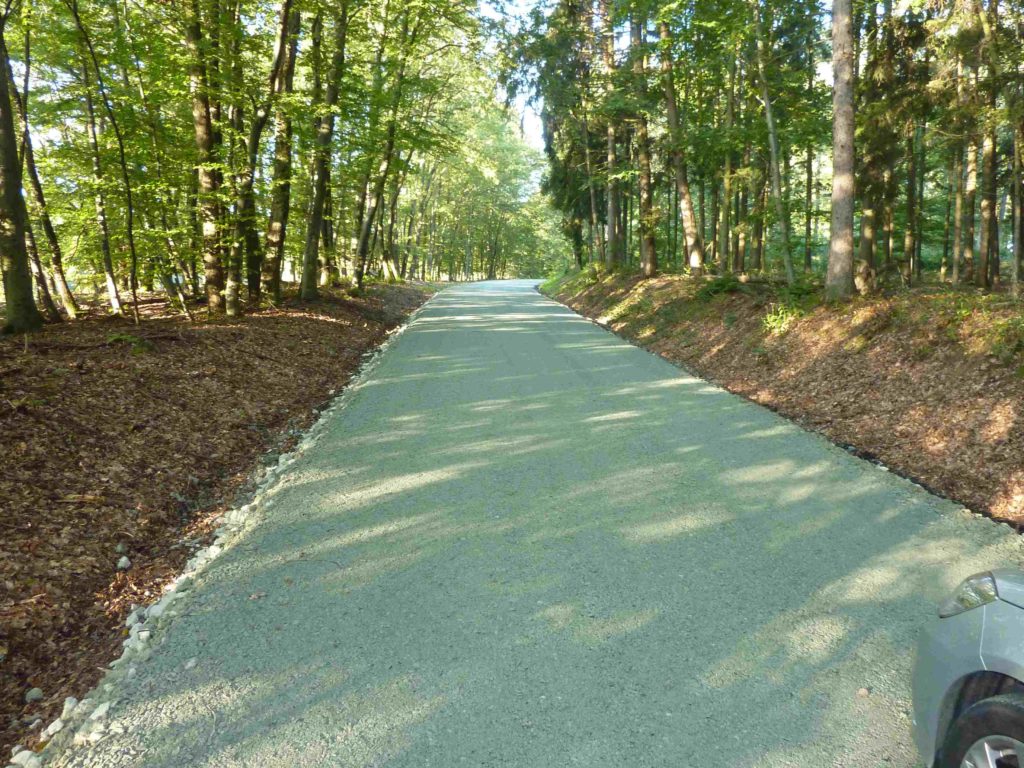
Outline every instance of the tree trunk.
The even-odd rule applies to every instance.
[[[687,176],[687,168],[683,148],[683,137],[676,96],[673,65],[672,36],[667,22],[662,21],[660,25],[660,35],[662,43],[661,68],[664,81],[666,108],[671,146],[671,159],[677,190],[678,203],[686,246],[688,266],[692,275],[699,276],[703,273],[704,253],[702,235],[698,228],[693,202]]]
[[[138,280],[138,257],[134,234],[134,212],[133,189],[126,157],[125,141],[115,114],[113,107],[103,76],[103,72],[89,34],[80,15],[77,0],[66,0],[95,72],[97,89],[106,115],[114,134],[118,150],[118,162],[125,194],[125,230],[130,259],[129,276],[129,286],[132,298],[133,317],[136,323],[140,321],[137,296]]]
[[[807,146],[805,201],[804,261],[803,267],[805,272],[812,272],[813,264],[812,231],[814,200],[814,180],[813,147]]]
[[[852,8],[852,0],[833,0],[833,66],[835,82],[833,93],[833,178],[830,244],[826,282],[826,297],[832,300],[846,299],[853,293],[854,285],[853,269],[854,249],[854,133],[854,98]]]
[[[95,186],[94,200],[97,226],[100,232],[102,264],[106,282],[107,293],[112,312],[117,315],[122,314],[122,309],[113,264],[110,242],[110,235],[106,212],[105,198],[103,193],[104,177],[98,141],[98,132],[91,90],[88,64],[83,60],[83,85],[86,108],[86,126],[92,152],[92,169]]]
[[[721,219],[719,230],[719,242],[717,255],[718,263],[718,274],[722,275],[730,270],[730,248],[733,166],[732,132],[734,123],[735,105],[736,57],[731,51],[729,57],[729,75],[726,98],[726,119],[725,130],[726,146],[725,163],[723,173],[723,184],[722,203],[719,210]]]
[[[622,240],[618,222],[620,214],[619,197],[619,183],[615,176],[617,172],[616,145],[616,125],[614,119],[610,114],[606,131],[607,155],[606,165],[607,231],[605,240],[606,248],[606,265],[610,270],[622,261]],[[611,0],[600,0],[599,5],[602,26],[604,75],[606,79],[606,96],[610,97],[614,91],[614,81],[615,69],[613,4]]]
[[[950,274],[951,233],[953,210],[955,175],[955,159],[951,156],[947,171],[948,187],[946,197],[946,210],[944,218],[943,251],[940,269],[940,282],[945,282]]]
[[[186,40],[190,54],[189,68],[193,123],[197,153],[197,178],[196,205],[200,230],[200,245],[204,270],[208,312],[214,314],[223,313],[225,281],[221,255],[220,227],[222,218],[219,197],[221,183],[217,165],[218,159],[219,135],[215,129],[210,99],[210,79],[202,33],[203,23],[199,7],[199,0],[191,0],[186,28]]]
[[[1013,297],[1019,297],[1020,291],[1022,258],[1024,256],[1024,213],[1021,208],[1024,203],[1024,180],[1022,172],[1022,168],[1024,153],[1024,120],[1015,126],[1013,146],[1013,174],[1012,178],[1013,190],[1013,253],[1011,261],[1011,289]]]
[[[915,231],[915,222],[917,206],[917,171],[915,138],[916,130],[912,123],[909,127],[906,143],[907,161],[906,197],[906,223],[904,235],[903,262],[901,268],[905,281],[909,286],[915,273],[913,263],[916,250]]]
[[[50,252],[56,291],[61,303],[71,320],[76,319],[78,311],[77,304],[67,281],[63,263],[63,252],[49,213],[35,160],[34,151],[28,119],[26,105],[27,94],[22,95],[18,91],[10,65],[10,60],[2,36],[0,36],[0,51],[5,63],[8,79],[9,93],[20,119],[23,169],[27,170],[37,214],[42,225]],[[27,73],[28,61],[24,65]]]
[[[639,205],[641,252],[641,273],[646,278],[653,277],[657,271],[657,261],[655,231],[657,226],[653,202],[653,189],[647,117],[645,112],[647,91],[646,84],[646,55],[643,50],[646,27],[646,20],[642,15],[635,13],[631,25],[631,43],[634,57],[633,70],[636,81],[636,88],[641,104],[637,114],[636,138],[639,169]]]
[[[962,238],[965,190],[964,177],[964,149],[961,145],[955,148],[953,179],[951,181],[954,192],[952,247],[950,270],[950,282],[955,285],[960,282],[960,272],[963,247]]]
[[[972,137],[967,145],[966,170],[967,175],[965,186],[963,221],[963,255],[965,278],[969,283],[975,279],[974,272],[975,268],[974,259],[975,221],[977,181],[977,158],[978,150],[977,145]]]
[[[30,266],[37,288],[38,297],[46,317],[50,322],[57,323],[61,322],[62,318],[52,298],[47,282],[47,276],[39,255],[31,224],[26,219],[25,239],[30,261]]]
[[[768,85],[766,69],[766,58],[764,33],[759,4],[760,0],[756,0],[754,9],[757,56],[757,63],[763,104],[769,141],[770,159],[771,187],[781,234],[785,275],[788,283],[792,285],[795,281],[795,275],[793,267],[788,213],[783,196],[778,135]],[[835,211],[832,218],[835,220]]]
[[[304,252],[300,297],[307,301],[316,299],[318,295],[318,258],[325,203],[335,119],[334,108],[337,103],[345,68],[349,0],[341,0],[334,18],[334,48],[331,70],[327,85],[324,109],[326,113],[320,117],[315,139],[312,207],[308,224]]]
[[[0,273],[2,273],[6,306],[6,318],[3,333],[27,332],[39,328],[43,323],[43,317],[35,305],[26,241],[27,213],[22,192],[21,169],[11,96],[7,77],[0,77]],[[0,19],[0,49],[5,57],[4,68],[10,68],[3,39],[7,18],[6,12]]]
[[[290,207],[290,198],[292,163],[292,145],[293,131],[291,118],[287,110],[279,104],[275,116],[275,143],[271,187],[271,207],[264,248],[264,255],[261,271],[262,290],[269,294],[275,303],[281,301],[281,271]],[[287,43],[282,50],[281,75],[275,85],[279,97],[292,94],[301,16],[299,10],[292,10],[289,21]]]

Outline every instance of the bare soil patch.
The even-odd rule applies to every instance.
[[[318,303],[300,305],[293,301],[237,319],[199,319],[194,324],[174,315],[163,300],[145,302],[146,320],[137,327],[128,320],[97,317],[55,326],[30,336],[0,338],[0,719],[0,748],[38,743],[39,727],[59,715],[65,696],[82,694],[97,683],[106,664],[119,654],[124,617],[133,604],[149,603],[182,568],[192,551],[208,542],[216,516],[229,507],[259,462],[289,448],[333,394],[347,383],[366,354],[430,296],[431,288],[420,286],[372,286],[360,298],[329,291]],[[43,700],[26,704],[25,693],[36,686],[44,692]],[[130,569],[116,569],[122,554],[131,560]]]

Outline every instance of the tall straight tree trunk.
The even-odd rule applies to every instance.
[[[951,232],[952,224],[955,176],[955,159],[951,156],[947,170],[947,179],[948,185],[946,197],[946,210],[944,218],[943,251],[940,269],[940,281],[945,282],[950,274],[951,238]]]
[[[370,245],[370,235],[374,221],[380,211],[387,182],[395,160],[395,152],[400,105],[405,84],[406,48],[414,43],[419,29],[418,25],[410,32],[409,15],[407,11],[403,17],[400,36],[400,59],[398,64],[386,132],[385,146],[370,200],[370,208],[364,217],[357,244],[355,277],[357,286],[362,287],[367,267],[367,258],[372,249]]]
[[[25,239],[30,261],[30,266],[37,288],[38,297],[46,317],[50,322],[57,323],[61,322],[62,318],[54,302],[48,285],[46,272],[39,255],[31,223],[26,220],[26,226]]]
[[[870,280],[875,268],[875,252],[877,236],[877,216],[874,202],[865,194],[861,211],[860,234],[857,256],[857,266],[858,274],[862,271],[866,279]]]
[[[812,231],[814,185],[813,144],[808,143],[806,150],[805,228],[804,235],[804,262],[803,267],[805,272],[811,272],[813,265]],[[816,71],[815,60],[815,41],[812,35],[807,46],[807,70],[806,93],[809,103],[813,96]],[[856,51],[854,51],[854,61],[856,62]]]
[[[138,286],[138,257],[134,233],[134,216],[133,187],[127,161],[125,143],[103,75],[102,69],[91,39],[80,14],[77,0],[65,0],[70,10],[87,52],[95,74],[97,88],[107,119],[114,134],[118,150],[118,164],[121,174],[125,198],[125,231],[130,260],[129,273],[129,284],[132,300],[133,315],[136,323],[140,321],[137,292]]]
[[[954,193],[954,199],[952,245],[952,251],[950,269],[950,282],[955,285],[960,282],[960,269],[963,251],[962,234],[965,191],[964,174],[964,149],[962,145],[958,145],[954,151],[954,169],[952,182]]]
[[[1011,261],[1011,289],[1013,297],[1020,297],[1021,268],[1024,252],[1024,215],[1021,208],[1024,203],[1024,180],[1022,170],[1024,162],[1024,120],[1015,126],[1013,146],[1013,237],[1013,255]]]
[[[271,186],[271,206],[265,241],[261,276],[262,290],[269,294],[273,302],[281,302],[281,271],[290,205],[293,130],[291,118],[287,110],[279,102],[275,116],[275,142]],[[299,10],[293,10],[290,17],[287,44],[283,49],[281,75],[276,84],[278,98],[292,94],[301,16]]]
[[[806,163],[805,214],[804,243],[804,272],[811,272],[813,265],[812,230],[814,199],[814,180],[813,147],[809,145],[806,151],[807,156]]]
[[[720,207],[721,222],[719,227],[718,266],[718,272],[721,276],[730,270],[730,245],[732,200],[733,164],[732,136],[735,114],[736,57],[733,52],[729,52],[729,73],[726,98],[726,122],[725,126],[726,146],[725,164],[723,171],[723,203]]]
[[[641,106],[637,113],[636,140],[639,171],[638,185],[639,189],[639,220],[641,249],[641,274],[647,278],[653,277],[657,271],[657,262],[655,232],[657,224],[653,204],[653,187],[647,117],[645,112],[647,91],[646,84],[646,55],[643,49],[646,26],[646,19],[635,11],[631,25],[631,43],[634,57],[633,68],[637,92],[641,101]]]
[[[212,314],[223,313],[225,281],[221,255],[221,205],[219,201],[220,175],[217,168],[218,134],[215,129],[210,97],[210,76],[202,33],[203,23],[198,0],[191,0],[189,17],[186,27],[186,39],[190,55],[190,83],[194,134],[197,150],[197,178],[196,205],[200,230],[200,245],[202,256],[208,312]]]
[[[617,133],[615,119],[609,115],[606,133],[607,157],[606,164],[607,230],[606,239],[606,265],[610,270],[622,261],[622,239],[618,224],[620,216],[619,195],[619,182],[617,178],[616,137]],[[606,82],[606,96],[610,97],[614,91],[615,60],[614,41],[615,36],[612,0],[599,0],[602,29],[602,44],[604,71]]]
[[[776,215],[779,221],[782,242],[784,269],[787,281],[791,286],[795,281],[790,234],[789,217],[783,194],[779,140],[767,78],[767,72],[764,30],[761,17],[760,0],[755,0],[754,12],[755,22],[757,65],[762,99],[769,141],[771,185]],[[852,266],[849,271],[852,276]]]
[[[854,287],[853,270],[854,248],[854,202],[855,198],[854,177],[854,69],[852,15],[852,0],[833,0],[832,27],[834,83],[833,94],[833,171],[832,212],[829,255],[826,282],[826,296],[832,300],[844,299],[852,295]]]
[[[101,256],[108,298],[113,313],[117,315],[123,314],[113,264],[109,228],[106,211],[106,206],[103,188],[105,182],[98,140],[98,131],[91,91],[91,87],[88,64],[83,60],[83,85],[86,108],[86,126],[92,152],[92,172],[95,185],[94,201],[96,220],[101,240]]]
[[[76,319],[78,311],[77,304],[66,278],[63,262],[63,252],[50,216],[37,167],[35,161],[34,150],[27,112],[27,94],[19,94],[10,65],[10,60],[2,36],[0,36],[0,53],[3,57],[7,72],[9,93],[20,119],[23,169],[27,171],[37,215],[42,225],[50,252],[56,293],[69,318]],[[27,73],[28,62],[24,64]]]
[[[596,58],[596,50],[594,30],[594,6],[593,1],[586,3],[579,17],[585,47],[584,58],[586,65],[586,82],[582,88],[581,106],[582,112],[581,127],[590,212],[591,261],[599,260],[602,264],[606,259],[606,252],[603,233],[600,226],[600,217],[598,207],[598,200],[591,147],[591,134],[589,120],[589,101],[587,97],[591,87],[591,79],[590,74]]]
[[[6,307],[6,317],[2,333],[16,333],[32,331],[42,326],[44,320],[34,301],[30,266],[26,245],[27,212],[22,191],[21,164],[18,154],[18,135],[15,127],[14,112],[7,76],[0,78],[0,270],[2,274]],[[10,66],[4,41],[8,12],[0,16],[0,48],[5,58],[5,72]]]
[[[604,237],[600,228],[597,195],[590,144],[590,134],[588,120],[584,117],[581,123],[581,127],[588,193],[590,219],[589,226],[591,237],[591,260],[594,261],[596,252],[596,259],[603,263],[606,259]]]
[[[906,224],[904,234],[903,261],[902,269],[906,283],[910,284],[915,273],[913,260],[916,252],[915,229],[915,223],[917,204],[917,157],[914,137],[917,129],[910,124],[906,141],[907,163],[906,194]]]
[[[974,281],[975,261],[974,257],[975,251],[975,219],[977,188],[977,162],[978,148],[975,140],[971,138],[967,146],[966,169],[963,221],[963,256],[965,276],[967,281]]]
[[[687,169],[683,148],[683,138],[675,88],[672,45],[673,39],[668,22],[662,21],[659,28],[662,43],[661,62],[667,115],[671,145],[671,161],[676,184],[679,209],[686,244],[687,260],[691,275],[700,276],[703,271],[704,253],[702,235],[698,227],[687,174]]]
[[[258,301],[260,290],[261,263],[263,259],[259,234],[257,230],[257,214],[254,184],[263,133],[268,122],[274,96],[280,92],[279,82],[289,55],[291,29],[295,24],[291,0],[283,0],[280,8],[275,47],[268,78],[266,94],[261,102],[256,103],[247,134],[243,132],[242,107],[239,103],[232,107],[232,119],[238,139],[238,148],[243,160],[235,175],[235,212],[231,262],[232,270],[238,270],[244,261],[247,292],[251,303]],[[228,293],[227,312],[230,316],[240,311],[237,294],[237,277]],[[242,93],[242,61],[236,49],[233,53],[236,86],[237,92]],[[243,22],[239,16],[240,6],[236,3],[233,24],[237,26]],[[240,40],[241,34],[237,33],[233,39]]]
[[[305,244],[300,295],[303,300],[315,300],[318,295],[318,258],[328,179],[335,119],[334,108],[337,103],[345,67],[349,0],[341,0],[334,16],[334,47],[331,70],[326,89],[324,108],[326,114],[320,116],[315,142],[314,153],[313,197]]]
[[[976,286],[983,288],[991,288],[990,265],[993,259],[998,260],[998,250],[993,248],[993,234],[996,223],[996,177],[995,137],[993,130],[986,130],[983,138],[982,149],[982,184],[978,262],[974,274]]]
[[[925,182],[928,170],[927,161],[927,122],[922,122],[917,131],[918,156],[917,165],[917,179],[916,206],[914,223],[915,237],[914,270],[915,278],[920,280],[923,269],[922,263],[924,215],[925,203],[924,197],[925,191]]]
[[[982,173],[981,226],[979,244],[979,258],[975,273],[975,285],[989,289],[993,282],[993,272],[998,275],[999,254],[997,228],[997,202],[996,113],[999,91],[1000,63],[997,45],[996,28],[999,18],[998,0],[989,0],[987,12],[983,7],[982,0],[976,0],[976,12],[983,35],[983,49],[987,59],[987,76],[985,85],[988,101],[982,147]]]

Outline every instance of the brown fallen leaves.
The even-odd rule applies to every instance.
[[[315,419],[316,411],[358,368],[362,355],[430,295],[426,287],[381,286],[356,299],[334,292],[314,305],[285,304],[235,320],[201,320],[194,325],[172,315],[161,301],[146,303],[148,319],[137,328],[128,321],[100,317],[47,328],[37,335],[0,340],[0,749],[34,743],[40,730],[25,727],[38,717],[47,723],[59,714],[65,696],[84,694],[102,675],[101,669],[120,652],[120,623],[132,604],[149,602],[211,532],[211,520],[230,503],[267,449],[282,450]],[[44,701],[26,706],[24,693],[34,686],[44,690]],[[123,554],[131,560],[131,569],[117,572],[115,565]]]

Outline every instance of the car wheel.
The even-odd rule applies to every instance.
[[[943,742],[935,768],[1024,768],[1024,695],[1008,694],[985,699],[968,708],[950,727]]]

